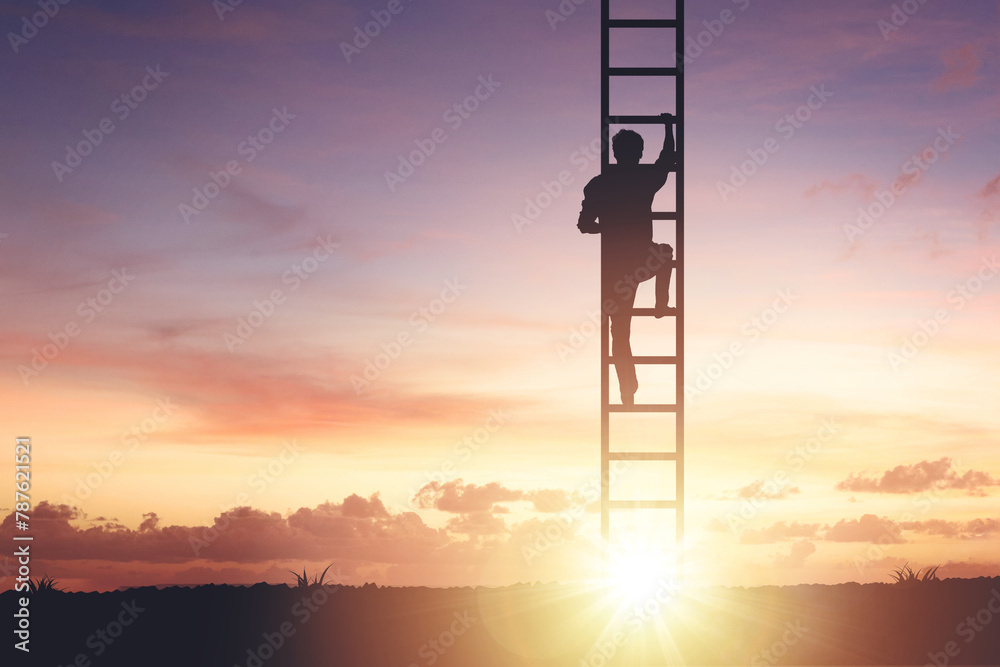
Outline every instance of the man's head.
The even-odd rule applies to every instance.
[[[618,164],[633,165],[638,164],[643,154],[644,142],[642,136],[633,130],[624,129],[616,133],[612,139],[612,147],[615,158]]]

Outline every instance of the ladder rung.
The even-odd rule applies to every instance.
[[[608,23],[608,27],[613,28],[677,28],[678,22],[674,19],[610,19]]]
[[[678,216],[677,212],[653,212],[651,216],[653,220],[677,220]]]
[[[633,316],[654,316],[655,309],[651,308],[633,308],[632,313]],[[676,307],[669,307],[666,316],[673,317],[677,315],[677,311]],[[677,266],[676,261],[672,262],[673,266]]]
[[[657,67],[610,67],[608,70],[608,76],[658,76],[662,77],[671,76],[677,76],[679,70],[675,67],[671,68]]]
[[[609,510],[628,509],[678,509],[678,501],[647,500],[609,500]]]
[[[609,116],[607,120],[609,124],[616,125],[630,124],[634,125],[639,124],[656,124],[660,125],[665,124],[664,120],[661,116],[653,115],[619,115],[615,116]],[[676,124],[677,120],[675,116],[671,123]]]
[[[659,167],[653,163],[640,163],[633,168],[638,169],[640,172],[645,171],[659,171],[663,169]],[[616,170],[622,167],[616,163],[611,163],[608,167],[612,170]]]
[[[668,413],[677,411],[677,406],[673,404],[643,404],[629,405],[613,404],[607,406],[610,412],[644,412],[657,413],[659,412]]]
[[[633,356],[632,361],[637,364],[664,365],[673,365],[677,363],[677,356]],[[607,358],[607,363],[613,364],[614,360],[612,356]]]
[[[677,454],[673,452],[608,452],[608,460],[657,461],[677,461]]]

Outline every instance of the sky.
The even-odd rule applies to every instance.
[[[120,586],[294,581],[288,570],[316,572],[333,563],[345,583],[446,586],[580,579],[592,576],[598,551],[600,431],[599,242],[575,229],[584,184],[599,172],[600,4],[595,1],[298,2],[179,0],[168,5],[73,0],[46,17],[33,1],[2,4],[0,207],[0,409],[6,443],[30,436],[33,567],[72,590],[111,590]],[[685,452],[686,550],[691,581],[726,586],[887,581],[894,567],[940,565],[939,576],[1000,575],[1000,411],[997,313],[1000,308],[1000,97],[997,74],[1000,3],[717,0],[689,4],[686,20]],[[675,112],[669,82],[653,79],[613,88],[612,114]],[[613,41],[613,65],[672,65],[670,30],[651,37],[629,30]],[[642,470],[621,469],[612,493],[660,496],[673,469]],[[636,323],[636,353],[671,354],[670,322]],[[636,442],[672,448],[670,416],[628,424]],[[638,401],[672,401],[673,377],[640,371]],[[619,17],[663,17],[663,3],[621,1]],[[2,540],[17,532],[10,487],[0,504]],[[663,131],[644,126],[647,162],[654,159]],[[13,587],[13,563],[3,559],[0,586]],[[657,203],[671,206],[673,175]],[[676,243],[669,228],[657,228],[658,241]]]

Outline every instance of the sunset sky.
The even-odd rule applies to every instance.
[[[316,571],[334,562],[348,584],[488,585],[587,577],[598,529],[600,343],[591,322],[599,303],[599,241],[575,230],[584,184],[600,170],[589,151],[599,134],[600,2],[586,0],[562,17],[557,0],[486,2],[480,0],[300,2],[180,0],[165,4],[74,0],[33,30],[34,1],[1,5],[0,265],[2,269],[0,415],[11,454],[16,436],[32,437],[33,567],[77,591],[155,584],[289,582],[288,569]],[[1000,310],[1000,2],[907,2],[908,15],[888,2],[689,1],[687,74],[686,421],[687,539],[694,582],[731,585],[886,581],[892,567],[939,565],[942,576],[1000,575],[1000,350],[997,327]],[[619,89],[612,113],[674,111],[666,81]],[[615,45],[625,64],[673,65],[663,41]],[[636,351],[661,351],[642,336],[670,330],[665,321],[636,324]],[[0,540],[13,534],[12,482],[4,483]],[[638,18],[667,3],[623,1],[621,16]],[[655,159],[663,130],[645,128],[648,159]],[[647,380],[636,399],[653,403],[664,389]],[[11,560],[0,560],[0,587],[13,585]],[[361,40],[365,24],[381,18],[376,36]]]

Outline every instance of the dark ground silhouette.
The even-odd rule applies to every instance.
[[[1000,578],[934,581],[909,587],[886,584],[709,589],[695,590],[670,601],[667,590],[636,601],[611,622],[617,602],[595,590],[565,585],[518,586],[496,589],[450,588],[316,587],[305,589],[260,584],[252,587],[143,588],[105,593],[42,593],[31,599],[31,656],[12,650],[9,629],[7,652],[17,654],[4,665],[87,665],[254,667],[290,666],[407,667],[426,665],[576,667],[583,665],[851,665],[1000,664]],[[674,642],[683,663],[667,661],[656,628]],[[0,595],[7,624],[21,594],[10,591]]]

